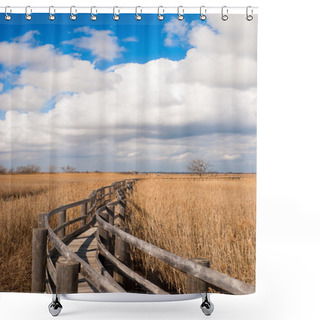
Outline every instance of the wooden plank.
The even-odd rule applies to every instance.
[[[69,243],[68,247],[82,259],[88,263],[92,268],[100,274],[109,279],[122,293],[126,291],[120,286],[117,283],[109,274],[101,274],[101,266],[97,262],[97,245],[95,235],[96,227],[87,230]],[[98,292],[83,276],[79,276],[79,283],[78,292],[84,292],[88,293],[93,292]]]
[[[96,264],[99,268],[100,269],[100,273],[104,276],[110,279],[110,281],[114,280],[112,277],[107,271],[102,264],[98,256],[99,256],[99,254],[97,250],[96,252]],[[123,288],[115,281],[113,282],[115,282],[115,286],[118,286],[120,291],[125,289]]]
[[[61,226],[66,222],[66,210],[64,210],[58,213],[58,225]],[[65,235],[65,228],[63,225],[63,227],[59,229],[59,233],[58,231],[57,234],[59,238],[63,238]]]
[[[60,254],[64,256],[68,260],[72,260],[81,263],[81,274],[100,292],[119,292],[119,289],[113,285],[110,281],[101,275],[96,271],[87,263],[76,254],[68,248],[66,244],[61,241],[55,234],[51,228],[48,222],[48,216],[46,216],[45,222],[48,229],[48,235],[51,241]]]
[[[54,284],[56,284],[56,270],[51,258],[49,256],[47,259],[47,271],[49,274]]]
[[[80,267],[80,266],[79,262],[69,261],[71,260],[60,260],[56,265],[56,293],[59,294],[64,294],[77,293],[78,291],[78,275]]]
[[[32,249],[32,280],[31,293],[40,293],[45,292],[45,284],[46,262],[46,253],[47,233],[47,229],[43,228],[33,228]]]

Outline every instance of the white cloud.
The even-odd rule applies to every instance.
[[[228,155],[230,154],[226,154],[224,155],[223,155],[222,159],[227,160],[233,160],[241,158],[241,155],[240,154],[236,154]]]
[[[33,42],[34,40],[34,35],[38,35],[40,34],[39,31],[35,30],[30,30],[32,31],[29,31],[23,35],[18,37],[13,40],[16,42],[24,43],[27,42]]]
[[[129,37],[128,37],[124,39],[121,40],[124,42],[138,42],[139,41],[137,37],[133,36]]]
[[[3,83],[0,82],[0,93],[3,89]]]
[[[167,35],[164,41],[165,45],[170,47],[171,46],[176,46],[182,43],[187,40],[188,24],[183,20],[181,21],[176,18],[172,18],[169,22],[165,23],[163,30]]]
[[[73,57],[59,53],[59,51],[55,49],[53,45],[47,44],[48,45],[38,46],[32,47],[30,43],[20,42],[0,42],[0,63],[6,67],[14,68],[18,66],[32,69],[41,71],[48,70],[53,71],[58,70],[62,70],[68,67],[73,61]]]
[[[46,100],[50,98],[49,92],[44,91],[35,87],[26,85],[28,86],[16,87],[9,92],[2,93],[0,96],[0,109],[5,110],[33,111],[40,110],[43,104]]]
[[[63,42],[66,44],[70,44],[77,48],[90,50],[94,56],[96,56],[98,60],[103,60],[112,61],[117,58],[121,56],[121,53],[126,49],[118,45],[118,39],[111,30],[98,30],[92,29],[88,27],[82,27],[74,30],[75,33],[79,32],[83,33],[87,35],[79,38],[74,38],[71,40]]]
[[[50,45],[33,47],[28,43],[0,43],[0,47],[11,52],[0,56],[0,64],[9,65],[12,53],[14,66],[20,63],[27,66],[13,82],[16,87],[9,93],[0,94],[0,108],[8,110],[5,120],[0,121],[0,133],[3,138],[0,142],[0,160],[6,157],[5,152],[12,152],[15,157],[38,157],[40,162],[52,156],[56,159],[75,159],[85,169],[87,165],[100,167],[107,163],[110,168],[118,169],[156,170],[155,165],[160,170],[181,170],[191,158],[204,158],[215,164],[215,170],[236,171],[254,171],[255,160],[256,92],[256,57],[254,47],[248,44],[248,52],[242,42],[255,41],[255,34],[245,28],[250,24],[244,19],[246,26],[236,20],[238,38],[234,39],[229,29],[208,16],[209,25],[195,23],[190,26],[176,19],[168,22],[165,28],[169,45],[178,39],[190,42],[194,48],[190,49],[185,58],[179,61],[164,59],[154,60],[144,64],[130,63],[115,66],[103,71],[96,69],[93,63],[62,54]],[[91,41],[94,37],[98,42],[115,36],[108,32],[93,31],[87,27],[77,31],[85,32],[88,36],[76,39],[79,48],[83,48],[85,39],[90,41],[85,46],[100,59],[114,59],[122,50],[116,39],[110,40],[116,46],[106,54],[104,46],[98,47]],[[55,96],[55,107],[46,113],[38,112],[46,101]],[[90,155],[94,157],[90,164],[86,158]],[[40,59],[40,65],[35,62],[34,55]],[[14,110],[28,111],[30,113],[21,113]],[[26,55],[20,52],[25,49]],[[214,32],[218,27],[219,33]]]

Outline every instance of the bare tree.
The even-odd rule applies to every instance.
[[[61,167],[62,171],[64,172],[71,173],[76,172],[76,169],[73,167],[68,165],[65,167]]]
[[[209,168],[210,168],[210,164],[208,162],[201,159],[195,159],[191,161],[187,167],[187,170],[194,173],[198,174],[201,176],[208,172]]]
[[[40,170],[40,166],[32,164],[25,166],[21,166],[17,167],[16,172],[22,174],[27,174],[38,173]]]
[[[4,174],[8,171],[7,170],[4,166],[0,165],[0,174]]]

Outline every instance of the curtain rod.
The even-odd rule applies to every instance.
[[[71,11],[78,14],[83,13],[90,13],[94,10],[94,14],[104,14],[113,13],[116,7],[117,11],[123,14],[130,13],[134,13],[138,10],[139,14],[157,14],[160,7],[161,13],[168,14],[177,14],[178,9],[185,14],[196,14],[200,13],[201,6],[195,7],[182,6],[178,7],[169,7],[165,6],[155,7],[143,7],[145,6],[129,7],[124,6],[106,7],[94,6],[90,7],[76,6],[67,7],[57,6],[57,7],[51,6],[51,12],[58,13],[70,13]],[[42,6],[27,6],[23,7],[19,6],[0,6],[0,13],[25,14],[27,9],[31,13],[49,13],[49,6],[44,7]],[[202,6],[202,13],[204,9],[207,14],[221,13],[222,8],[227,9],[229,14],[245,14],[248,8],[249,8],[252,13],[256,14],[259,8],[255,6],[241,7],[226,6],[224,7],[208,7]]]

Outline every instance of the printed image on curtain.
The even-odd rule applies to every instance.
[[[23,14],[13,14],[10,21],[0,19],[0,291],[63,293],[106,292],[126,292],[164,294],[176,294],[210,292],[234,294],[246,294],[255,292],[256,161],[256,127],[257,17],[248,22],[245,15],[233,14],[224,22],[219,14],[208,14],[204,21],[196,14],[186,14],[183,20],[177,19],[177,15],[169,14],[160,22],[157,14],[144,14],[139,22],[133,14],[121,14],[119,21],[113,21],[113,14],[101,14],[92,22],[89,14],[78,14],[76,20],[71,20],[69,14],[56,14],[55,20],[48,19],[48,14],[34,14],[29,22]]]

